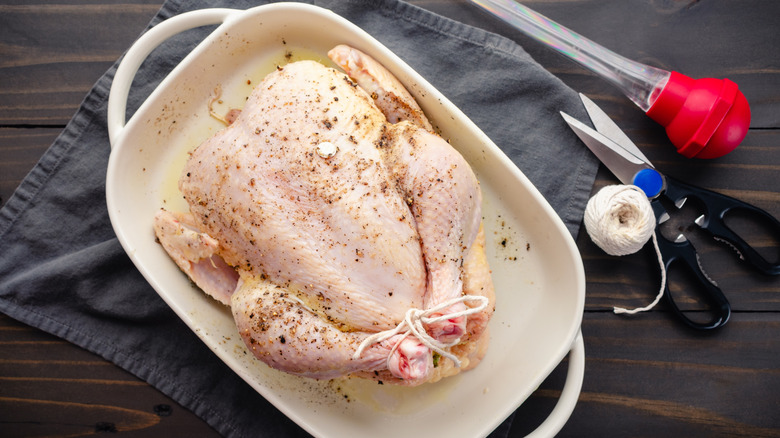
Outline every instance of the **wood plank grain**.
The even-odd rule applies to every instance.
[[[141,380],[99,357],[61,339],[19,323],[0,313],[0,417],[0,435],[7,437],[62,436],[82,436],[100,433],[122,433],[126,436],[180,436],[215,437],[220,436],[199,418]]]
[[[0,125],[56,125],[61,127],[72,117],[81,101],[97,79],[113,64],[137,37],[160,6],[159,2],[138,1],[112,4],[103,2],[73,2],[69,4],[29,3],[0,5]]]
[[[716,334],[695,332],[668,322],[664,316],[655,314],[632,318],[624,318],[606,313],[588,312],[585,316],[582,330],[585,341],[586,371],[582,392],[574,414],[561,432],[560,437],[598,436],[602,437],[683,436],[725,437],[729,436],[780,437],[780,417],[776,414],[780,399],[780,369],[777,364],[776,353],[780,348],[780,322],[771,314],[753,314],[734,322]],[[549,413],[564,384],[566,364],[553,372],[537,392],[521,408],[513,425],[511,437],[519,437],[530,431]]]
[[[0,397],[0,408],[9,413],[13,420],[2,422],[6,435],[43,436],[51,435],[64,436],[74,436],[89,435],[99,432],[125,432],[149,429],[160,422],[160,417],[150,413],[137,412],[113,406],[103,406],[70,402],[59,402],[40,400],[32,400],[9,397]],[[47,412],[46,416],[41,416],[39,412]]]

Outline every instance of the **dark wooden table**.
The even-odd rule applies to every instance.
[[[586,350],[586,375],[578,405],[560,436],[702,436],[780,436],[780,277],[762,276],[737,261],[732,252],[712,242],[694,228],[680,222],[675,231],[683,230],[698,247],[704,265],[732,302],[734,313],[729,325],[713,333],[701,333],[686,328],[671,316],[664,302],[651,312],[630,318],[613,315],[612,305],[634,307],[648,304],[657,292],[660,276],[650,245],[636,254],[619,258],[606,255],[582,232],[576,242],[583,256],[587,280],[587,296],[583,327]],[[737,82],[752,106],[751,129],[738,151],[714,161],[688,160],[676,154],[661,129],[611,86],[580,67],[481,13],[464,1],[422,0],[413,3],[454,19],[496,31],[521,43],[536,59],[573,88],[590,96],[611,114],[660,169],[677,178],[742,199],[780,217],[780,29],[780,2],[773,0],[609,0],[529,1],[525,4],[629,58],[696,77],[727,77]],[[160,0],[70,0],[59,3],[3,1],[0,5],[0,196],[4,202],[69,120],[94,82],[131,44],[160,6]],[[150,386],[107,361],[59,339],[0,315],[0,436],[79,436],[118,431],[124,436],[217,436],[204,422]],[[520,409],[511,434],[520,437],[535,427],[555,403],[565,380],[566,360]],[[778,260],[778,238],[756,239],[771,259]],[[594,190],[618,181],[601,168]],[[754,236],[757,227],[748,225],[745,232]],[[672,277],[681,289],[686,279]]]

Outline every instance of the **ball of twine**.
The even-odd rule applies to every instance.
[[[603,187],[589,201],[586,207],[584,218],[585,227],[593,242],[610,255],[621,256],[636,253],[646,244],[654,232],[655,224],[655,216],[649,201],[641,189],[632,185],[613,185]]]
[[[586,207],[584,218],[585,227],[593,242],[610,255],[621,256],[638,252],[648,241],[652,237],[655,250],[661,271],[661,287],[653,302],[646,306],[629,310],[621,307],[613,307],[614,312],[620,314],[634,314],[652,309],[659,301],[664,293],[666,281],[666,271],[655,233],[656,219],[650,203],[645,194],[639,187],[631,185],[613,185],[603,187],[589,201]]]

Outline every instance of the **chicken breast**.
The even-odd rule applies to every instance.
[[[393,75],[366,55],[347,46],[338,46],[328,54],[346,73],[312,61],[299,61],[277,68],[256,87],[233,123],[191,152],[178,185],[191,210],[187,214],[161,210],[154,219],[157,238],[176,263],[204,291],[231,308],[241,336],[255,356],[274,368],[307,377],[324,378],[357,375],[410,385],[435,380],[479,361],[487,340],[486,327],[495,303],[481,232],[481,196],[478,181],[464,158],[434,131],[415,100]]]

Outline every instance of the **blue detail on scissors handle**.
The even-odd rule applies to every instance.
[[[633,184],[643,190],[647,197],[652,199],[660,194],[664,186],[664,180],[660,173],[653,169],[647,168],[637,172],[633,179]]]

